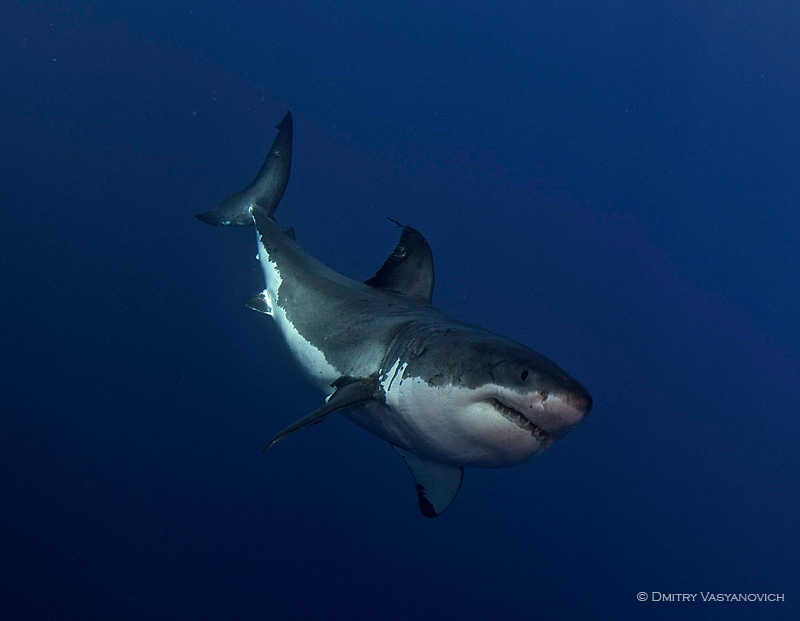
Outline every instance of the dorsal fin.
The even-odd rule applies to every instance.
[[[364,283],[373,287],[406,295],[420,301],[431,303],[434,284],[434,273],[433,256],[430,246],[420,232],[408,226],[404,226],[398,244],[375,275]]]

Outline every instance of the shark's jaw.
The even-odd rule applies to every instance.
[[[579,423],[588,410],[585,405],[582,410],[575,407],[569,392],[536,390],[521,392],[492,383],[473,388],[447,384],[432,386],[422,378],[405,375],[406,365],[397,360],[385,374],[382,384],[386,403],[348,411],[345,415],[355,423],[387,441],[432,461],[457,466],[496,468],[522,464],[551,446]]]
[[[582,386],[576,383],[572,386],[559,386],[551,382],[549,385],[539,386],[527,392],[522,392],[498,385],[490,386],[484,400],[501,416],[531,434],[537,441],[541,450],[548,448],[557,440],[561,438],[581,423],[592,408],[592,399]]]
[[[486,400],[499,414],[525,431],[530,432],[540,445],[542,450],[547,448],[553,444],[559,437],[547,432],[515,408],[502,402],[496,398],[492,397]]]

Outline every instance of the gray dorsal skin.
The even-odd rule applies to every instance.
[[[478,327],[448,318],[431,305],[434,277],[432,251],[420,232],[404,226],[397,246],[374,277],[364,283],[347,278],[317,261],[296,244],[292,230],[283,231],[273,215],[288,180],[291,149],[291,117],[287,112],[269,156],[253,184],[199,219],[214,224],[241,226],[255,222],[258,256],[266,288],[247,302],[248,307],[270,316],[302,371],[328,399],[322,407],[284,428],[268,443],[267,448],[298,429],[314,424],[335,412],[393,446],[413,473],[421,513],[435,518],[448,507],[459,490],[465,466],[494,468],[518,465],[546,449],[580,423],[593,406],[587,390],[548,358],[514,341]]]
[[[288,183],[291,166],[293,123],[291,113],[287,111],[286,115],[276,127],[279,131],[261,168],[253,182],[245,189],[232,195],[213,209],[195,217],[208,224],[227,226],[249,226],[254,223],[249,211],[258,206],[268,214],[272,214],[283,196]]]
[[[408,226],[403,226],[400,241],[373,278],[364,282],[368,285],[388,291],[402,294],[425,303],[431,304],[434,285],[434,268],[432,251],[429,245],[420,232]]]

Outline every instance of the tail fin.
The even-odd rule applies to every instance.
[[[258,174],[252,183],[245,189],[232,195],[211,210],[196,216],[200,220],[209,224],[228,226],[248,226],[253,224],[251,209],[258,207],[271,216],[275,210],[285,191],[290,176],[293,126],[291,112],[288,111],[276,128],[279,132]]]

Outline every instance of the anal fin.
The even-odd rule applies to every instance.
[[[252,297],[245,302],[245,305],[249,308],[258,312],[270,315],[272,314],[272,308],[270,303],[268,294],[266,289]]]
[[[349,377],[342,377],[333,384],[335,389],[334,393],[329,397],[324,405],[311,413],[289,425],[278,433],[268,442],[263,450],[265,452],[277,442],[300,428],[316,424],[320,422],[331,413],[369,400],[374,398],[377,388],[377,378],[354,379]]]
[[[403,458],[413,475],[419,503],[420,510],[423,516],[430,518],[436,517],[445,511],[452,502],[460,488],[463,478],[463,467],[455,466],[421,458],[397,446],[392,445],[393,449]]]

